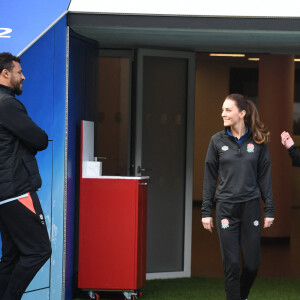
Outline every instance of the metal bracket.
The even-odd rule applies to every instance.
[[[137,293],[134,291],[126,291],[128,292],[123,292],[124,295],[126,299],[131,300],[131,297],[134,296],[137,298],[138,297],[138,293]]]

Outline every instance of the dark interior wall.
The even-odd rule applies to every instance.
[[[78,230],[79,196],[79,174],[80,167],[79,163],[80,149],[80,120],[96,121],[96,108],[97,90],[96,86],[97,78],[97,46],[91,42],[71,32],[70,31],[69,44],[69,64],[68,95],[68,146],[67,155],[68,159],[67,190],[67,240],[70,240],[67,244],[67,252],[73,258],[68,260],[71,262],[67,267],[66,286],[66,295],[67,293],[67,287],[73,285],[73,295],[77,288],[77,277],[78,269],[77,265],[78,249],[78,243],[77,234]]]

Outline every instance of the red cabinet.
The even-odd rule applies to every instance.
[[[138,178],[116,178],[105,177],[94,179],[81,178],[80,189],[79,241],[79,288],[90,290],[136,290],[141,288],[145,284],[146,270],[146,234],[147,180]]]
[[[136,298],[140,289],[144,286],[146,277],[146,228],[147,206],[147,183],[148,177],[137,177],[101,176],[100,163],[94,160],[94,123],[87,121],[81,121],[81,156],[80,179],[79,233],[78,276],[78,287],[89,291],[90,296],[95,300],[94,291],[101,290],[122,290],[127,300]]]

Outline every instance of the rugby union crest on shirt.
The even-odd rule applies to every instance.
[[[224,146],[220,149],[222,149],[222,151],[227,151],[229,149],[228,146]]]
[[[247,152],[249,153],[254,152],[254,145],[251,143],[250,142],[247,146]]]

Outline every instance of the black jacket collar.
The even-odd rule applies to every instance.
[[[223,136],[235,144],[238,145],[238,144],[233,136],[230,136],[227,132],[227,128],[229,127],[225,127],[223,132]],[[249,126],[248,128],[248,132],[243,142],[242,143],[246,142],[244,141],[248,139],[249,139],[253,140],[251,128]]]
[[[14,97],[15,95],[15,93],[13,89],[7,86],[0,84],[0,91],[4,92]]]
[[[248,136],[252,137],[252,131],[250,127],[248,125],[248,130],[247,137],[250,137]],[[230,137],[227,132],[227,128],[230,128],[228,127],[224,127],[224,134],[225,136]]]

